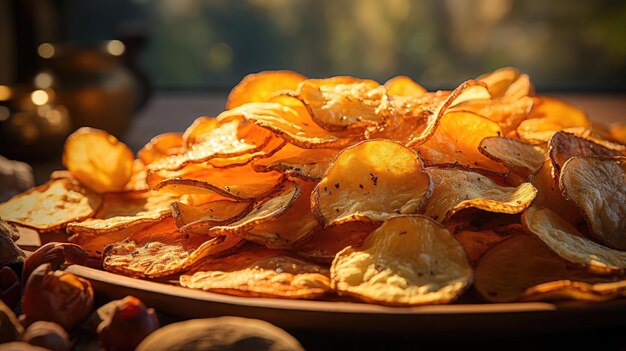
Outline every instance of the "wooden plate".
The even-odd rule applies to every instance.
[[[128,295],[134,295],[159,311],[183,318],[196,318],[228,315],[262,319],[287,329],[310,330],[356,333],[400,334],[415,337],[425,336],[429,338],[444,334],[467,335],[513,335],[582,330],[626,325],[626,299],[602,303],[583,303],[575,302],[559,304],[545,303],[469,304],[440,305],[417,307],[389,307],[359,303],[324,301],[310,301],[238,297],[200,291],[132,278],[72,264],[65,270],[91,281],[98,296],[109,299],[118,299]]]

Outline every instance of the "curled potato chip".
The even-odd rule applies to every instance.
[[[560,179],[560,186],[564,196],[575,204],[581,211],[594,238],[612,247],[622,250],[626,250],[626,157],[605,158],[583,157],[572,157],[562,167]]]
[[[195,165],[186,167],[182,170],[173,172],[161,171],[148,174],[148,184],[156,190],[182,195],[187,194],[215,194],[225,197],[241,200],[247,200],[265,197],[275,192],[281,185],[284,179],[283,175],[277,172],[256,172],[249,163],[241,167],[219,168]]]
[[[68,223],[83,220],[94,215],[101,204],[102,200],[100,196],[81,187],[70,179],[65,178],[51,181],[43,185],[31,189],[14,197],[0,205],[0,218],[6,221],[26,226],[43,231],[50,231],[63,228]]]
[[[530,183],[524,183],[516,187],[508,187],[500,186],[490,179],[478,173],[456,169],[434,168],[427,168],[426,171],[434,182],[434,190],[425,208],[424,214],[441,223],[445,222],[453,215],[462,209],[471,208],[492,212],[513,214],[522,212],[532,203],[537,191]]]
[[[319,298],[331,291],[327,268],[292,257],[289,252],[268,249],[256,246],[250,246],[230,256],[204,259],[200,266],[194,267],[192,271],[180,276],[180,284],[185,287],[226,294],[253,297],[270,297],[300,299],[306,299]]]
[[[363,142],[345,149],[337,156],[327,171],[326,175],[319,183],[311,196],[314,213],[324,225],[354,220],[364,220],[381,221],[395,215],[417,213],[421,210],[432,192],[432,183],[430,177],[423,171],[422,164],[415,151],[389,140],[378,139]]]
[[[165,220],[157,230],[153,227],[138,231],[125,240],[108,245],[104,250],[103,257],[103,266],[106,270],[130,276],[139,277],[157,278],[169,276],[180,272],[201,260],[211,256],[230,252],[241,245],[241,239],[234,237],[221,237],[211,238],[205,235],[183,234],[179,232],[174,220],[170,218]]]
[[[228,110],[235,108],[246,103],[257,102],[266,102],[270,100],[272,96],[278,92],[286,90],[296,90],[300,82],[307,78],[302,75],[292,71],[283,70],[281,71],[265,71],[247,75],[232,89],[227,99],[226,108]]]
[[[485,253],[476,267],[475,276],[475,286],[477,291],[485,300],[493,302],[508,302],[520,300],[558,300],[566,299],[598,301],[611,299],[626,294],[626,281],[613,282],[614,277],[599,276],[579,267],[573,266],[560,258],[541,241],[530,235],[520,234],[508,238]]]
[[[296,248],[298,255],[310,260],[330,264],[333,260],[338,252],[349,246],[356,247],[360,247],[363,243],[369,234],[380,226],[380,222],[360,221],[355,221],[330,225],[325,228],[318,227],[308,240],[298,244]]]
[[[150,164],[164,157],[181,152],[183,145],[183,136],[179,133],[163,133],[152,138],[137,154],[138,158],[146,165]]]
[[[539,97],[533,110],[528,118],[520,123],[516,130],[518,136],[525,140],[539,142],[546,142],[558,131],[570,128],[580,128],[587,129],[591,127],[591,124],[584,112],[576,107],[561,100],[549,97]]]
[[[294,95],[306,105],[314,121],[325,129],[333,131],[365,126],[381,124],[391,115],[391,107],[384,87],[374,81],[342,76],[323,79],[309,79],[300,83]]]
[[[207,161],[206,164],[217,168],[225,168],[243,166],[248,164],[258,159],[270,157],[274,154],[282,149],[287,143],[284,139],[276,135],[272,135],[269,140],[260,150],[236,156],[221,158],[223,157],[212,158]]]
[[[249,201],[235,201],[231,199],[220,199],[193,206],[180,202],[175,202],[171,204],[172,213],[177,225],[183,232],[188,231],[201,233],[212,226],[226,224],[237,220],[246,215],[252,208],[253,202]]]
[[[608,132],[609,135],[611,139],[620,144],[625,145],[626,145],[626,123],[622,122],[618,122],[610,125]]]
[[[522,223],[526,230],[536,236],[548,246],[552,250],[562,258],[574,264],[587,267],[591,271],[599,273],[623,273],[626,266],[626,252],[612,249],[596,243],[586,238],[571,224],[549,209],[534,207],[528,209],[522,216]]]
[[[532,145],[522,141],[514,139],[502,137],[485,137],[480,143],[478,149],[482,154],[494,160],[502,163],[507,169],[515,174],[525,181],[538,171],[548,156],[543,148],[539,146]]]
[[[557,175],[566,161],[572,157],[577,156],[591,156],[602,157],[619,156],[623,154],[621,152],[609,149],[590,140],[588,140],[566,132],[556,132],[550,139],[548,144],[550,157]]]
[[[399,75],[385,82],[384,86],[389,96],[413,96],[413,97],[422,95],[427,92],[427,90],[407,76]]]
[[[371,233],[360,248],[349,247],[338,253],[331,267],[331,285],[341,294],[351,295],[366,301],[388,305],[414,305],[447,303],[455,299],[471,282],[473,273],[465,252],[461,245],[448,230],[428,217],[418,215],[391,218],[375,231]]]
[[[515,130],[520,123],[528,117],[531,112],[534,105],[534,99],[529,96],[524,96],[516,99],[504,98],[489,100],[476,100],[467,102],[456,106],[453,110],[472,112],[485,117],[499,124],[505,134]]]
[[[195,144],[197,144],[210,138],[215,134],[214,131],[220,127],[221,123],[215,118],[204,116],[202,116],[195,119],[193,123],[186,129],[182,136],[183,140],[183,144],[187,149],[191,148]]]
[[[280,150],[271,156],[254,161],[253,166],[256,171],[261,172],[275,171],[306,180],[315,181],[321,180],[332,161],[340,151],[335,149],[304,149],[291,144],[288,144]]]
[[[71,134],[65,142],[63,153],[63,163],[75,179],[95,191],[100,193],[124,190],[125,186],[131,178],[133,171],[134,154],[127,146],[105,131],[97,129],[83,127]]]
[[[486,84],[491,94],[495,98],[508,98],[513,100],[522,98],[526,96],[532,96],[534,93],[534,89],[528,75],[512,67],[504,67],[489,73],[487,73],[476,78],[477,80]]]
[[[554,177],[553,162],[548,158],[544,162],[537,172],[531,177],[530,181],[537,190],[537,194],[533,203],[537,207],[547,208],[555,212],[560,216],[566,219],[569,223],[579,224],[583,219],[579,211],[573,202],[564,198],[559,187],[558,177]]]
[[[475,265],[483,254],[486,251],[497,244],[505,238],[505,236],[490,230],[480,230],[476,231],[470,230],[462,230],[454,235],[457,240],[461,243],[467,254],[469,260],[472,265]]]
[[[435,132],[427,141],[416,148],[426,166],[437,165],[460,165],[472,169],[480,169],[499,174],[505,174],[508,170],[504,165],[489,158],[479,152],[479,145],[484,138],[502,135],[502,131],[498,124],[490,120],[470,112],[456,112],[450,111],[443,115]]]

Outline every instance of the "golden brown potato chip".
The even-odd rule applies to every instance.
[[[580,209],[586,220],[589,228],[594,238],[612,247],[622,250],[626,250],[626,157],[605,158],[583,157],[572,157],[562,167],[560,179],[560,186],[564,196],[571,201]]]
[[[399,108],[401,115],[420,115],[426,118],[424,126],[419,132],[415,131],[413,135],[408,138],[407,146],[414,146],[422,144],[430,138],[435,132],[442,117],[448,109],[464,102],[476,100],[489,99],[490,94],[485,85],[476,81],[470,80],[463,83],[448,95],[436,93],[432,95],[428,93],[417,99],[423,99],[432,96],[430,103],[425,105],[420,101],[413,101],[411,100],[405,101],[403,107]],[[410,112],[402,111],[403,109],[414,110],[414,112]]]
[[[102,130],[84,127],[79,129],[70,135],[65,142],[63,154],[63,164],[79,182],[100,193],[124,190],[125,186],[131,178],[133,171],[134,156],[131,150],[124,144],[108,133]]]
[[[247,214],[252,208],[253,202],[249,201],[235,201],[231,199],[221,199],[193,206],[182,202],[175,202],[171,204],[172,213],[177,225],[181,231],[200,232],[216,225],[221,225],[236,221]]]
[[[601,273],[623,273],[626,266],[626,252],[612,249],[596,243],[586,238],[571,224],[549,209],[534,207],[528,209],[522,216],[522,223],[526,230],[539,238],[551,249],[562,258],[574,264],[587,267],[590,271]]]
[[[427,92],[427,90],[407,76],[399,75],[385,82],[384,87],[386,88],[388,96],[412,96],[414,97],[422,95]]]
[[[479,169],[498,174],[504,174],[508,171],[504,165],[489,158],[479,152],[479,145],[484,138],[502,136],[502,131],[498,124],[490,120],[470,112],[456,112],[450,111],[443,115],[435,132],[426,142],[416,147],[418,152],[426,166],[439,165],[460,165],[472,169]]]
[[[626,145],[626,123],[624,122],[618,122],[610,125],[608,132],[609,135],[612,140],[620,144],[625,145]]]
[[[218,168],[225,168],[243,166],[248,164],[256,160],[270,157],[274,154],[282,149],[287,143],[284,139],[277,135],[273,135],[264,147],[257,151],[236,156],[221,158],[221,157],[209,159],[205,164]]]
[[[577,136],[566,132],[561,131],[554,134],[550,139],[548,144],[550,157],[552,160],[556,175],[557,176],[563,165],[569,158],[576,156],[587,156],[604,157],[619,156],[623,153],[609,149],[592,141]]]
[[[154,137],[137,153],[137,157],[146,165],[150,164],[164,157],[181,152],[183,147],[183,139],[181,133],[164,133]]]
[[[271,156],[254,161],[253,166],[256,171],[263,172],[276,171],[291,176],[300,178],[304,180],[317,181],[321,180],[326,172],[332,161],[340,151],[335,149],[304,149],[291,144],[287,144],[280,150]]]
[[[441,223],[445,222],[453,215],[459,211],[468,208],[474,208],[491,212],[514,214],[521,212],[529,206],[535,197],[537,190],[529,183],[524,183],[516,187],[508,187],[500,186],[490,179],[478,173],[457,169],[431,168],[426,169],[434,184],[434,190],[425,208],[424,214]]]
[[[121,192],[142,191],[149,190],[146,180],[147,176],[147,170],[145,165],[140,159],[136,159],[133,164],[132,174],[131,177]]]
[[[547,208],[554,211],[569,222],[576,224],[582,222],[583,218],[573,202],[564,198],[559,187],[558,177],[553,176],[554,173],[552,161],[548,158],[536,173],[531,177],[530,181],[537,190],[537,194],[533,203],[537,207]]]
[[[0,218],[8,222],[15,223],[43,231],[50,231],[63,228],[68,223],[83,220],[93,216],[101,204],[102,200],[100,196],[81,187],[70,179],[65,178],[51,181],[43,185],[31,189],[16,196],[5,202],[0,204]]]
[[[208,230],[207,234],[211,236],[234,235],[246,236],[247,231],[263,223],[270,221],[286,212],[296,201],[301,193],[301,187],[296,183],[292,181],[285,181],[281,189],[268,198],[262,199],[255,203],[251,211],[247,213],[244,217],[236,221],[223,226],[214,226]]]
[[[524,96],[516,99],[504,98],[489,100],[476,100],[467,102],[454,107],[453,110],[457,111],[470,111],[485,117],[499,124],[505,134],[514,131],[520,123],[528,117],[534,105],[534,99],[529,96]]]
[[[314,121],[319,125],[328,130],[333,131],[379,124],[385,121],[391,114],[391,106],[385,88],[375,81],[343,76],[324,79],[310,79],[301,82],[294,95],[306,105]]]
[[[224,123],[214,130],[201,142],[193,145],[186,151],[182,153],[162,158],[149,165],[149,170],[160,170],[175,171],[180,169],[189,164],[201,163],[214,158],[226,158],[255,152],[264,147],[270,140],[273,135],[267,130],[251,125],[240,126],[239,121],[233,121]]]
[[[137,225],[144,223],[154,223],[171,216],[170,204],[177,200],[178,197],[167,194],[150,191],[143,191],[139,192],[108,193],[102,195],[103,203],[94,218],[68,224],[67,231],[70,235],[80,232],[89,232],[102,235],[108,232],[119,231],[120,229]]]
[[[354,220],[364,220],[381,221],[395,215],[417,213],[421,210],[432,192],[432,183],[430,177],[423,170],[421,161],[415,151],[389,140],[377,139],[363,142],[345,149],[339,154],[328,169],[326,175],[319,183],[311,196],[314,213],[324,225]]]
[[[253,226],[244,233],[244,237],[248,240],[254,241],[272,249],[285,249],[293,247],[296,243],[301,242],[312,235],[315,229],[319,227],[317,220],[313,214],[311,208],[311,194],[316,184],[315,182],[298,181],[301,191],[296,200],[285,212],[269,220],[258,223]]]
[[[234,254],[226,257],[204,259],[201,265],[195,268],[189,273],[180,276],[180,284],[185,287],[226,294],[251,297],[269,297],[299,299],[308,299],[319,298],[331,291],[327,268],[292,257],[289,252],[268,249],[256,246],[250,246]]]
[[[477,77],[476,80],[485,83],[488,87],[491,94],[494,98],[508,98],[513,100],[522,98],[526,96],[532,96],[534,93],[534,89],[528,75],[512,67],[504,67],[492,72]]]
[[[469,230],[462,230],[453,236],[461,243],[467,254],[470,263],[474,266],[483,254],[485,252],[489,249],[494,246],[505,238],[505,236],[490,230],[481,230],[477,231]]]
[[[519,140],[502,137],[486,137],[480,143],[478,149],[482,154],[496,161],[500,162],[509,170],[525,181],[538,171],[548,156],[546,152],[542,147],[529,144]]]
[[[428,217],[418,215],[391,218],[375,231],[371,233],[360,248],[349,247],[338,253],[331,267],[331,284],[340,294],[351,295],[365,301],[389,305],[414,305],[447,303],[455,299],[471,283],[473,273],[465,252],[461,245],[448,230]]]
[[[348,222],[331,225],[325,228],[318,227],[308,240],[299,244],[296,248],[298,255],[311,260],[328,264],[332,262],[338,252],[349,246],[356,247],[360,247],[364,242],[368,235],[380,226],[380,222],[360,221]]]
[[[138,231],[125,240],[108,245],[104,250],[103,268],[109,271],[135,277],[159,278],[176,274],[198,262],[213,255],[224,254],[238,248],[242,243],[241,239],[234,237],[219,237],[211,238],[205,235],[183,234],[179,232],[174,220],[170,218],[165,220],[157,230],[153,227]]]
[[[533,236],[522,234],[510,237],[488,251],[483,255],[476,267],[475,286],[477,291],[485,300],[493,302],[509,302],[519,300],[557,300],[561,299],[588,300],[596,301],[616,298],[626,293],[626,281],[613,282],[613,277],[599,276],[578,267],[573,266],[560,258],[538,239]]]
[[[228,110],[235,108],[246,103],[257,102],[267,102],[275,93],[286,90],[296,90],[300,82],[306,79],[306,77],[298,73],[291,71],[283,70],[281,71],[265,71],[247,75],[232,89],[227,99],[226,108]]]
[[[205,141],[210,138],[215,134],[214,131],[220,127],[221,123],[215,118],[204,116],[202,116],[195,119],[193,123],[186,129],[182,136],[183,140],[183,144],[185,148],[189,149],[195,144]]]
[[[571,128],[582,128],[587,129],[591,127],[591,124],[584,112],[578,108],[559,99],[548,97],[539,97],[529,118],[521,122],[516,130],[519,137],[525,140],[539,142],[547,142],[553,134],[561,130]]]
[[[164,171],[148,174],[148,184],[154,189],[179,195],[188,194],[216,194],[233,199],[246,200],[266,197],[275,192],[281,185],[284,179],[283,175],[277,172],[256,172],[249,164],[244,166],[227,168],[217,168],[195,165],[186,167],[181,171],[170,172]]]

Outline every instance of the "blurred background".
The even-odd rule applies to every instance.
[[[408,75],[431,90],[453,88],[464,80],[504,66],[514,66],[530,74],[538,92],[568,98],[588,111],[591,117],[609,122],[625,119],[626,71],[626,1],[530,0],[385,0],[28,0],[0,0],[0,155],[28,161],[35,166],[37,182],[43,180],[51,168],[59,167],[60,148],[66,135],[79,126],[92,126],[109,130],[136,150],[153,136],[165,131],[183,131],[198,115],[214,115],[222,111],[227,92],[246,74],[269,69],[291,69],[311,77],[350,75],[384,81],[398,74]]]

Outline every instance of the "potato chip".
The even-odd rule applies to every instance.
[[[508,302],[520,300],[557,300],[561,299],[590,300],[594,301],[615,298],[626,293],[626,281],[614,282],[612,277],[599,276],[572,265],[561,259],[537,238],[529,235],[522,234],[513,236],[505,240],[485,253],[476,267],[475,280],[475,287],[478,292],[485,300],[493,302]]]
[[[106,247],[103,254],[103,267],[108,271],[136,277],[159,278],[176,274],[198,262],[211,256],[230,252],[241,245],[241,239],[234,237],[219,237],[211,238],[205,235],[183,234],[179,232],[174,220],[169,218],[156,231],[152,228],[139,231],[134,233],[126,240],[114,243]]]
[[[532,110],[534,105],[534,99],[529,96],[524,96],[517,99],[505,98],[489,100],[476,100],[460,104],[452,109],[456,111],[469,111],[485,117],[499,124],[505,134],[514,131],[520,123],[528,117]]]
[[[85,219],[93,216],[101,204],[102,200],[100,196],[81,187],[70,179],[60,179],[50,181],[43,185],[31,189],[16,196],[5,202],[0,204],[0,218],[8,222],[15,223],[43,231],[49,231],[61,229],[68,223]]]
[[[417,213],[421,210],[432,192],[432,183],[430,177],[423,170],[421,161],[415,151],[389,140],[369,140],[345,149],[339,154],[328,169],[326,175],[319,183],[311,196],[314,213],[324,225],[354,220],[364,220],[381,221],[395,215]]]
[[[235,156],[222,158],[220,157],[208,159],[205,164],[218,168],[224,168],[244,166],[258,159],[270,157],[274,154],[282,149],[287,143],[284,139],[277,135],[273,135],[265,146],[257,151]]]
[[[318,227],[309,239],[297,245],[296,250],[298,255],[307,259],[328,264],[332,263],[337,253],[348,246],[359,247],[363,244],[368,235],[380,226],[381,222],[359,221],[354,221],[330,225],[325,228]]]
[[[311,209],[311,194],[317,183],[312,182],[298,181],[301,191],[298,197],[288,209],[283,213],[269,220],[258,223],[253,226],[245,232],[244,237],[248,240],[254,241],[272,249],[285,249],[293,247],[296,243],[301,242],[312,235],[314,231],[319,225]]]
[[[482,154],[496,161],[500,162],[510,171],[514,173],[522,179],[526,181],[538,171],[548,157],[547,153],[542,147],[529,144],[519,140],[502,137],[485,137],[480,143],[478,149]]]
[[[132,176],[134,156],[131,150],[124,144],[108,133],[102,130],[84,127],[77,130],[68,137],[65,143],[63,153],[63,164],[78,181],[97,192],[110,192],[123,190],[126,184]]]
[[[301,193],[301,187],[296,183],[291,181],[287,181],[283,184],[281,189],[268,198],[263,199],[255,203],[251,211],[247,213],[244,217],[234,222],[224,226],[215,226],[209,229],[207,234],[211,236],[232,235],[237,235],[246,236],[246,232],[255,227],[263,223],[270,221],[286,212],[297,200]]]
[[[486,251],[497,244],[505,238],[505,236],[490,230],[481,230],[477,231],[469,230],[462,230],[453,236],[461,243],[467,254],[470,263],[474,266],[483,254]]]
[[[296,90],[300,82],[307,78],[298,73],[291,71],[281,70],[283,71],[265,71],[247,75],[232,89],[227,99],[226,108],[228,110],[235,108],[246,103],[257,102],[267,102],[276,93],[285,90]]]
[[[238,200],[247,200],[266,197],[275,192],[281,185],[284,179],[283,175],[277,172],[268,172],[262,173],[256,172],[249,164],[241,167],[219,168],[195,165],[187,167],[181,171],[170,172],[160,171],[148,175],[148,184],[156,190],[180,195],[189,194],[214,194]]]
[[[154,137],[137,153],[137,157],[146,165],[150,164],[164,157],[181,152],[183,147],[183,139],[181,133],[164,133]]]
[[[287,144],[272,156],[254,161],[253,168],[259,172],[264,172],[275,171],[305,180],[318,181],[322,179],[332,161],[340,151],[333,149],[305,149],[291,144]]]
[[[486,84],[491,94],[495,98],[508,98],[513,100],[522,98],[526,96],[530,96],[534,95],[534,89],[528,75],[512,67],[505,67],[478,77],[475,79]]]
[[[416,305],[442,303],[447,303],[455,299],[471,283],[473,273],[465,252],[461,245],[448,230],[428,217],[417,215],[391,218],[375,231],[371,233],[360,248],[349,247],[338,253],[331,267],[331,280],[333,288],[341,294],[354,296],[365,301],[389,305]]]
[[[566,132],[556,132],[550,139],[548,144],[550,157],[552,160],[555,171],[555,175],[557,176],[563,165],[569,158],[576,156],[589,156],[606,157],[623,155],[622,153],[614,150],[609,149],[592,141],[588,140]]]
[[[610,125],[608,132],[609,135],[611,139],[620,144],[625,145],[626,145],[626,123],[624,122],[618,122]]]
[[[389,96],[411,96],[415,97],[420,96],[428,92],[427,90],[407,76],[399,75],[385,82],[384,86]]]
[[[474,172],[457,169],[431,168],[426,169],[434,184],[434,190],[425,208],[424,214],[441,223],[445,222],[462,209],[473,208],[491,212],[514,214],[522,212],[532,203],[537,191],[530,183],[524,183],[516,187],[505,187],[497,184],[489,178]]]
[[[191,231],[199,232],[207,229],[213,226],[225,224],[236,221],[251,211],[253,202],[249,201],[235,201],[231,199],[221,199],[193,206],[180,202],[175,202],[171,204],[172,214],[179,229],[186,228],[182,231]]]
[[[479,145],[484,138],[502,135],[502,131],[498,124],[490,120],[470,112],[454,112],[450,111],[443,115],[435,132],[425,143],[415,147],[426,166],[439,165],[460,165],[472,169],[479,169],[498,174],[505,174],[508,170],[504,165],[489,158],[479,152]]]
[[[561,100],[549,97],[539,97],[529,118],[521,122],[516,130],[519,137],[525,140],[539,142],[547,142],[553,134],[561,130],[571,128],[582,128],[587,129],[591,127],[591,124],[584,112],[576,107]]]
[[[562,167],[560,179],[560,186],[564,196],[575,204],[581,211],[594,238],[612,247],[622,250],[626,250],[626,157],[605,158],[581,157],[572,157]]]
[[[194,144],[198,144],[211,138],[215,133],[214,131],[220,127],[221,123],[215,118],[204,116],[202,116],[195,119],[193,123],[186,129],[182,136],[183,140],[183,144],[186,149],[191,148]]]
[[[373,80],[364,80],[346,76],[323,79],[309,79],[300,83],[294,95],[306,105],[314,121],[319,125],[328,130],[333,131],[380,124],[391,115],[391,106],[385,88]]]
[[[537,190],[537,194],[533,203],[535,206],[549,209],[556,212],[560,216],[564,218],[571,223],[577,224],[583,221],[581,214],[573,202],[564,198],[559,187],[558,176],[555,180],[552,161],[548,158],[536,173],[531,177],[530,181]]]
[[[574,264],[587,267],[590,271],[601,273],[617,273],[622,274],[626,265],[626,252],[612,249],[596,243],[586,238],[571,224],[549,209],[535,207],[533,206],[526,211],[522,217],[522,223],[526,230],[539,238],[552,250],[562,258]]]
[[[288,252],[268,249],[256,246],[250,246],[230,256],[203,260],[200,266],[195,268],[189,273],[180,276],[180,284],[185,287],[233,295],[252,297],[270,297],[300,299],[308,299],[319,298],[331,291],[327,268],[292,257]]]

